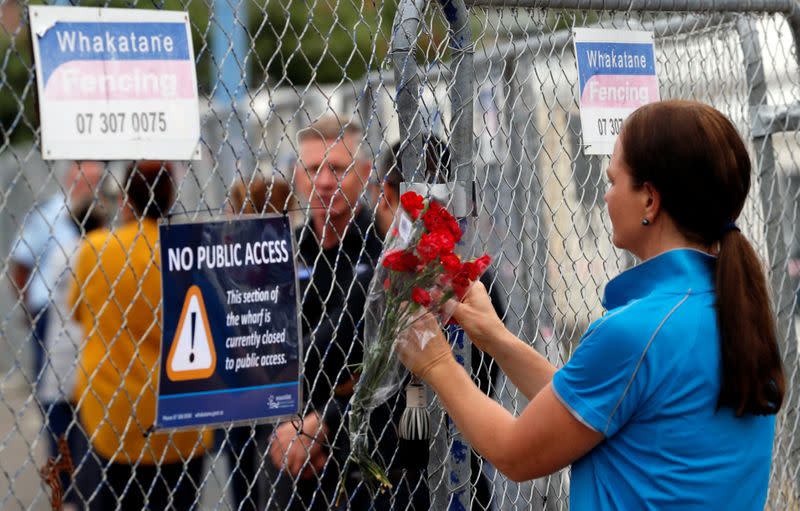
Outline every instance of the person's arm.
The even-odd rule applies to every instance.
[[[471,446],[508,477],[516,481],[527,480],[546,475],[566,466],[585,454],[603,440],[603,434],[585,425],[570,413],[556,396],[550,384],[546,382],[519,417],[515,417],[477,388],[464,370],[455,360],[434,319],[428,316],[421,320],[420,328],[439,333],[421,349],[417,342],[403,338],[397,344],[397,351],[403,363],[433,388],[449,415]],[[519,368],[523,364],[513,364]]]
[[[42,210],[33,211],[26,217],[18,235],[11,248],[9,255],[9,262],[8,274],[17,297],[21,302],[22,307],[27,311],[29,290],[29,284],[37,265],[37,258],[42,256],[46,248],[51,227],[42,219]]]
[[[9,276],[18,298],[21,302],[23,307],[25,307],[27,303],[27,298],[28,290],[27,285],[31,275],[31,268],[16,261],[12,260],[9,264]]]
[[[285,422],[276,427],[269,449],[270,458],[274,466],[289,473],[293,478],[298,476],[302,479],[309,479],[320,473],[328,459],[328,454],[324,448],[325,442],[331,432],[318,412],[312,411],[304,417],[302,421],[296,420]]]
[[[498,364],[509,379],[525,396],[529,401],[536,397],[551,381],[557,369],[548,360],[529,345],[525,343],[505,328],[498,331],[494,339],[486,351]]]
[[[497,314],[484,285],[477,281],[470,289],[462,303],[458,304],[453,315],[476,346],[491,356],[517,388],[530,400],[551,381],[556,369],[548,360],[515,336],[507,329]]]
[[[321,322],[305,340],[307,354],[304,372],[306,395],[309,405],[300,430],[298,423],[284,423],[277,427],[270,453],[274,465],[292,475],[307,479],[322,470],[330,454],[326,447],[340,434],[345,411],[355,384],[354,376],[349,366],[352,360],[362,360],[362,348],[363,329],[361,322],[366,300],[366,293],[372,272],[357,275],[350,290],[341,303],[328,304],[331,308]]]

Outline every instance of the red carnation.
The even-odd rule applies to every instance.
[[[459,300],[462,300],[466,294],[473,281],[470,279],[468,274],[462,269],[459,273],[454,276],[451,282],[452,288]]]
[[[446,254],[441,256],[440,260],[446,272],[453,274],[457,272],[461,268],[461,263],[459,257],[454,254]]]
[[[460,241],[462,236],[462,232],[455,218],[443,207],[434,201],[431,202],[428,209],[422,216],[425,227],[428,232],[448,232],[456,243]]]
[[[491,257],[485,253],[484,255],[476,259],[474,263],[481,275],[487,269],[491,262]]]
[[[431,240],[423,235],[418,244],[416,248],[421,260],[426,263],[434,260],[438,257],[439,253],[439,247]]]
[[[383,266],[391,270],[401,272],[409,272],[415,270],[420,261],[413,253],[403,250],[396,250],[386,254],[383,260]]]
[[[469,280],[472,281],[476,280],[480,275],[474,261],[464,262],[459,273]]]
[[[439,255],[443,255],[451,253],[454,247],[454,243],[452,238],[449,233],[443,232],[423,233],[416,248],[423,262],[429,262],[435,260]]]
[[[424,307],[429,307],[432,301],[430,294],[427,291],[423,289],[415,286],[412,290],[411,297],[413,301]]]
[[[410,191],[401,195],[400,201],[403,207],[412,219],[416,220],[419,216],[420,212],[424,209],[425,205],[424,198],[420,195],[412,191]]]

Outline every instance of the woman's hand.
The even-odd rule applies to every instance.
[[[497,315],[485,286],[478,280],[472,285],[461,303],[457,305],[453,313],[453,317],[462,327],[472,343],[482,351],[491,354],[492,345],[499,338],[499,334],[505,331],[505,326],[502,321]]]
[[[454,360],[450,346],[446,340],[434,316],[427,312],[422,312],[408,328],[401,333],[395,343],[395,349],[401,362],[414,374],[424,380],[433,368],[450,360]]]

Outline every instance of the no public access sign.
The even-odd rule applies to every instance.
[[[29,10],[33,40],[42,133],[42,153],[45,159],[136,159],[187,160],[200,158],[200,134],[196,71],[188,16],[186,12],[69,7],[31,6]]]
[[[274,420],[299,413],[302,399],[301,367],[302,348],[292,228],[287,217],[254,217],[194,223],[162,223],[159,228],[161,253],[163,304],[162,354],[157,397],[156,428],[161,429],[184,428],[253,420]]]

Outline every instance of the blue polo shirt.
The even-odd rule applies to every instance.
[[[572,510],[763,510],[768,487],[774,429],[774,416],[744,416],[738,419],[730,408],[717,409],[721,375],[720,343],[715,307],[714,278],[715,258],[695,250],[684,249],[665,252],[625,272],[607,284],[603,304],[608,312],[590,326],[568,363],[554,375],[553,388],[557,396],[577,419],[606,438],[572,466],[570,501]]]

